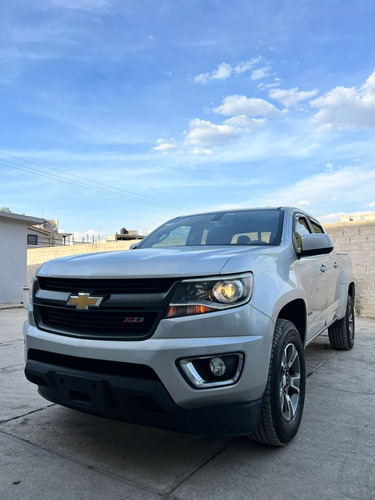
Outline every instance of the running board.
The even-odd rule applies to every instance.
[[[306,347],[316,338],[320,335],[326,330],[333,324],[337,321],[338,317],[336,315],[333,320],[329,323],[322,329],[317,333],[312,336],[307,342],[306,340],[305,347]]]

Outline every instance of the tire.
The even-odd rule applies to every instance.
[[[331,347],[338,350],[349,350],[353,347],[355,339],[355,327],[354,304],[353,298],[349,295],[348,296],[345,316],[341,319],[336,321],[332,326],[328,328],[328,334]]]
[[[260,420],[257,431],[248,437],[253,440],[266,444],[276,446],[282,446],[291,441],[298,431],[302,417],[305,394],[306,371],[305,366],[304,349],[300,335],[293,323],[287,320],[279,319],[276,324],[273,341],[267,385],[264,393]]]

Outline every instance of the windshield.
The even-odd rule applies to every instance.
[[[280,244],[283,216],[282,210],[274,209],[266,209],[262,210],[249,210],[220,212],[182,217],[169,221],[155,230],[140,243],[136,248],[145,248],[189,246],[232,245],[276,245]]]

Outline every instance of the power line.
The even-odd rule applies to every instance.
[[[78,175],[65,173],[60,170],[28,160],[0,151],[1,155],[27,163],[50,171],[54,173],[44,172],[35,168],[5,159],[0,159],[0,164],[10,168],[22,171],[54,180],[58,180],[62,182],[86,189],[126,199],[137,202],[168,209],[172,208],[185,209],[188,208],[181,205],[163,201],[146,195],[140,195],[131,191],[119,188],[83,177]]]
[[[10,164],[11,162],[4,163],[4,160],[0,160],[0,164],[10,168],[41,176],[47,178],[54,180],[58,180],[65,183],[86,189],[96,192],[107,194],[121,198],[126,199],[137,202],[147,204],[161,208],[171,208],[171,205],[161,202],[155,202],[148,200],[139,199],[135,193],[134,196],[123,194],[115,191],[110,188],[109,189],[91,186],[82,182],[72,181],[55,174],[44,173],[31,168],[32,167],[27,167],[17,164]]]
[[[144,195],[140,195],[136,193],[92,180],[73,174],[69,174],[65,173],[60,170],[14,156],[0,151],[0,154],[28,163],[32,164],[57,173],[52,175],[47,172],[42,172],[39,170],[7,160],[2,160],[1,164],[18,170],[22,170],[27,172],[60,181],[95,191],[113,195],[124,198],[165,208],[187,208],[180,205],[160,200]]]

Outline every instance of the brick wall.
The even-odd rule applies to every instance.
[[[358,221],[330,224],[325,224],[325,229],[333,241],[336,252],[341,252],[348,253],[351,258],[356,286],[356,308],[357,314],[366,317],[375,318],[375,221]]]

